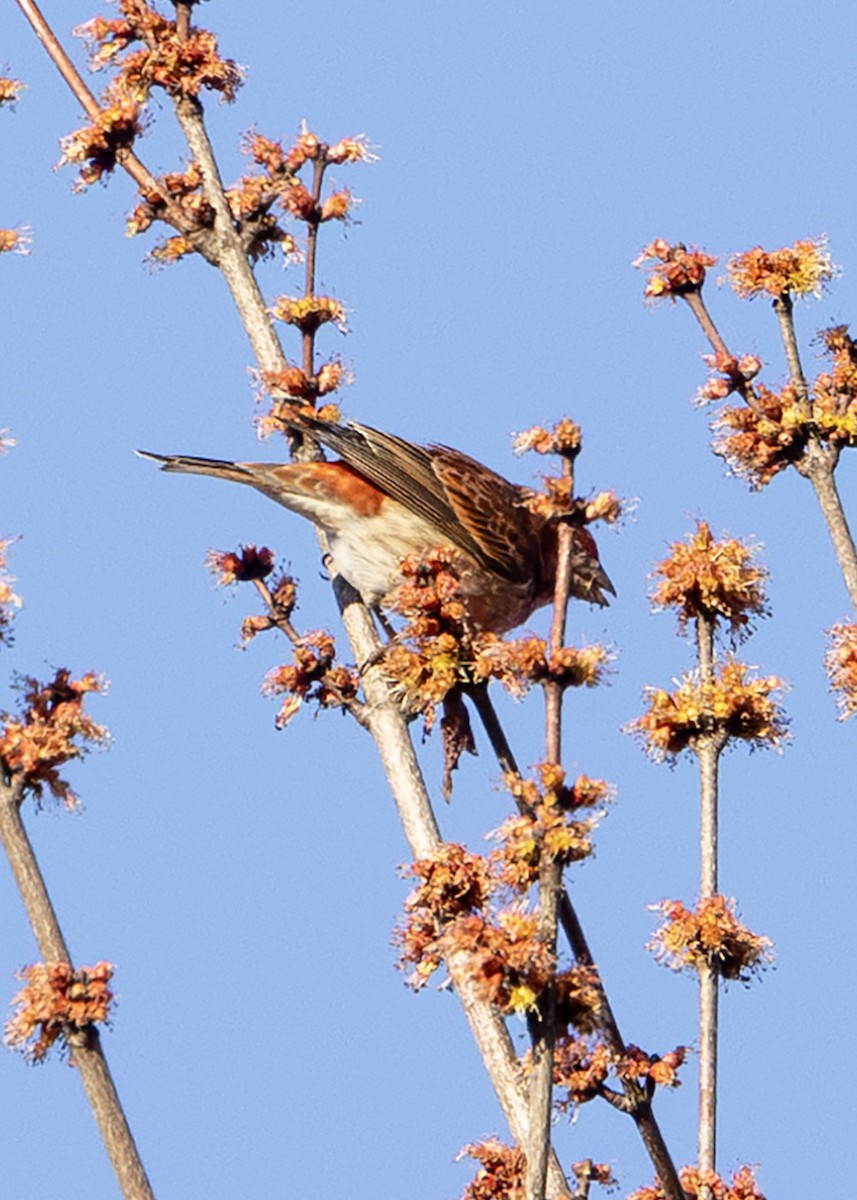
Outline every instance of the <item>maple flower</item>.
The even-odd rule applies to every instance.
[[[337,359],[332,359],[321,365],[317,372],[316,378],[318,395],[323,396],[335,391],[344,385],[352,383],[353,379],[351,372]]]
[[[130,237],[148,230],[154,221],[164,217],[167,199],[178,205],[198,229],[209,228],[214,221],[214,211],[202,193],[202,173],[197,161],[190,161],[186,171],[166,173],[157,180],[157,189],[140,188],[141,199],[126,221],[126,234]]]
[[[676,690],[672,692],[649,687],[644,693],[648,701],[648,711],[625,726],[623,730],[639,738],[647,754],[657,761],[673,760],[686,749],[694,750],[701,740],[713,738],[724,743],[731,739],[744,740],[754,749],[768,746],[779,749],[787,737],[788,720],[777,697],[787,686],[776,676],[761,678],[749,676],[750,667],[730,657],[715,667],[714,677],[709,682],[701,682],[698,671],[683,675]]]
[[[405,556],[400,565],[403,583],[397,586],[390,606],[407,619],[397,643],[386,649],[382,662],[383,670],[397,697],[407,711],[423,715],[425,732],[430,731],[436,719],[437,710],[454,689],[470,679],[471,640],[465,625],[466,610],[462,600],[456,553],[452,547],[440,546],[420,555]]]
[[[684,1166],[679,1173],[680,1184],[688,1200],[741,1200],[766,1200],[756,1182],[752,1168],[745,1165],[732,1175],[730,1184],[714,1170],[701,1171],[695,1166]],[[667,1200],[666,1194],[660,1184],[641,1188],[630,1194],[626,1200]]]
[[[59,669],[50,683],[42,684],[30,677],[23,677],[19,683],[22,693],[21,711],[18,715],[0,714],[0,766],[8,778],[21,780],[25,791],[29,791],[40,802],[45,787],[68,807],[74,807],[77,801],[75,794],[59,774],[59,769],[70,760],[82,757],[91,746],[106,742],[109,736],[107,729],[95,723],[83,710],[84,697],[90,692],[103,692],[107,685],[92,672],[72,681],[69,670]]]
[[[10,626],[14,616],[14,611],[22,607],[22,600],[13,590],[11,586],[15,578],[6,571],[6,551],[15,539],[0,539],[0,643],[11,641]]]
[[[843,720],[857,713],[857,625],[850,623],[838,623],[826,632],[830,640],[825,657],[825,667],[830,683],[830,689],[837,694],[837,705],[839,712],[839,719]]]
[[[378,156],[374,154],[370,148],[365,136],[361,134],[354,137],[343,139],[328,148],[325,155],[325,161],[330,164],[352,163],[360,161],[367,162],[373,162],[378,161]]]
[[[217,39],[212,32],[193,26],[183,38],[179,36],[176,21],[169,20],[152,8],[120,0],[123,18],[116,20],[97,18],[73,30],[90,47],[90,65],[94,71],[110,65],[118,67],[114,85],[142,103],[147,99],[152,88],[161,87],[172,96],[197,96],[202,89],[217,91],[224,100],[232,101],[243,80],[244,72],[235,62],[219,56]],[[141,49],[123,54],[133,42],[143,42]]]
[[[322,203],[320,210],[320,220],[323,222],[334,219],[345,221],[349,216],[352,208],[358,203],[349,189],[345,188],[328,196]]]
[[[538,915],[517,908],[505,909],[492,916],[478,909],[465,907],[468,901],[481,902],[493,886],[490,862],[472,863],[469,857],[464,867],[468,888],[472,879],[475,890],[456,897],[454,888],[445,905],[446,911],[461,910],[449,920],[443,908],[433,909],[430,904],[420,904],[422,894],[419,889],[409,904],[407,921],[393,936],[400,949],[400,966],[413,965],[415,969],[407,982],[414,990],[421,988],[443,961],[451,956],[464,960],[477,994],[505,1014],[537,1011],[539,997],[550,980],[553,957],[548,947],[538,936]]]
[[[466,952],[470,961],[470,974],[476,993],[504,1013],[538,1011],[538,999],[551,977],[552,954],[538,935],[538,914],[511,909],[499,911],[494,923],[475,915],[462,917],[447,929],[444,939],[449,953]]]
[[[746,480],[754,490],[758,490],[789,465],[800,463],[805,454],[811,431],[811,415],[804,396],[795,386],[789,383],[778,393],[760,384],[756,386],[755,406],[724,407],[711,423],[714,432],[713,451],[726,461],[732,473]]]
[[[672,244],[660,238],[648,244],[633,263],[634,267],[647,271],[649,275],[643,295],[652,302],[667,297],[674,302],[676,297],[692,292],[701,290],[708,268],[716,263],[716,258],[695,248],[688,249],[682,242]]]
[[[316,202],[306,186],[299,180],[294,180],[284,191],[281,197],[281,205],[294,216],[304,220],[314,220],[319,216]]]
[[[263,166],[268,174],[278,173],[285,168],[285,153],[281,142],[266,137],[254,130],[245,135],[242,145],[243,152],[253,159],[258,165]]]
[[[406,900],[406,911],[428,909],[442,925],[463,913],[484,910],[496,885],[489,860],[483,856],[469,852],[462,844],[445,842],[432,856],[416,860],[402,869],[402,874],[420,880],[419,884]]]
[[[456,1162],[465,1157],[473,1158],[481,1164],[475,1177],[463,1192],[461,1200],[524,1200],[524,1190],[526,1167],[526,1157],[521,1149],[501,1143],[498,1139],[492,1138],[484,1141],[465,1145],[456,1156]]]
[[[837,446],[857,446],[857,344],[849,335],[847,325],[838,325],[820,331],[818,337],[832,363],[832,370],[818,375],[812,389],[812,415],[819,436],[829,444]]]
[[[586,1040],[569,1036],[557,1038],[554,1055],[553,1080],[556,1087],[565,1091],[566,1095],[557,1099],[557,1107],[562,1111],[573,1109],[595,1098],[599,1093],[608,1076],[612,1061],[611,1051],[602,1043],[597,1041],[593,1044]]]
[[[165,265],[176,262],[196,252],[196,247],[193,241],[183,235],[176,235],[160,241],[151,249],[146,257],[154,263]]]
[[[721,351],[711,354],[702,356],[703,360],[712,370],[720,373],[709,378],[704,386],[699,389],[694,399],[698,407],[713,401],[724,399],[737,389],[745,396],[747,391],[746,385],[757,376],[762,367],[762,360],[757,355],[745,354],[740,359]]]
[[[715,539],[707,522],[699,520],[694,531],[682,542],[670,544],[670,554],[655,566],[652,576],[657,582],[650,596],[654,610],[672,608],[677,611],[680,630],[684,633],[689,622],[700,616],[713,623],[726,622],[733,636],[748,633],[752,618],[768,615],[765,595],[766,569],[753,562],[754,548],[734,538]]]
[[[274,569],[274,552],[266,547],[257,548],[252,544],[239,547],[237,551],[227,552],[210,549],[205,560],[205,567],[214,574],[219,585],[227,586],[238,582],[265,579]]]
[[[648,1054],[636,1045],[628,1044],[624,1055],[615,1066],[617,1076],[621,1079],[627,1078],[639,1081],[649,1079],[656,1085],[675,1088],[681,1085],[677,1072],[687,1056],[688,1048],[684,1046],[678,1046],[673,1050],[664,1055]]]
[[[107,66],[133,42],[138,40],[138,35],[127,20],[123,18],[110,19],[96,17],[72,29],[72,35],[82,40],[88,49],[90,58],[90,68],[95,71]]]
[[[493,836],[501,845],[495,853],[500,878],[515,891],[525,891],[538,879],[540,862],[543,853],[564,866],[583,859],[592,854],[591,834],[597,825],[601,812],[583,820],[577,819],[574,789],[565,787],[563,770],[554,764],[542,763],[537,766],[541,775],[541,782],[510,773],[505,776],[504,785],[519,802],[522,812],[507,819]]]
[[[588,1194],[588,1185],[594,1182],[609,1190],[618,1186],[618,1182],[615,1178],[609,1164],[603,1163],[597,1163],[590,1159],[577,1160],[572,1165],[572,1170],[578,1181],[580,1195],[584,1196]]]
[[[430,857],[417,860],[401,872],[421,881],[405,900],[405,918],[394,932],[394,942],[400,950],[399,964],[400,968],[413,967],[413,971],[406,983],[415,990],[421,989],[442,963],[445,951],[444,934],[448,926],[462,915],[485,910],[496,884],[490,860],[483,856],[473,854],[460,844],[446,842]]]
[[[269,393],[283,395],[295,398],[312,398],[316,393],[316,386],[300,367],[291,364],[278,371],[265,371],[261,373],[261,381],[263,390]]]
[[[545,640],[529,634],[517,639],[503,639],[491,633],[480,633],[473,641],[473,676],[478,680],[497,678],[510,694],[521,698],[533,685],[550,681],[560,683],[564,686],[581,686],[594,687],[604,682],[612,656],[607,648],[597,643],[579,648],[568,646],[549,656]]]
[[[280,296],[270,311],[275,318],[296,326],[304,333],[314,333],[322,324],[335,323],[342,332],[346,332],[346,315],[344,307],[340,302],[330,297],[309,295],[299,298]]]
[[[513,435],[513,449],[516,454],[522,454],[531,451],[542,455],[557,454],[569,457],[575,457],[582,447],[582,430],[571,419],[566,417],[557,422],[550,430],[540,426],[534,426],[527,430]]]
[[[813,295],[820,299],[827,283],[835,276],[838,270],[833,264],[827,249],[826,236],[815,239],[797,240],[793,246],[774,251],[766,251],[760,246],[733,256],[728,263],[729,279],[737,295],[742,298],[752,298],[764,294],[777,298],[786,294],[797,295]]]
[[[20,226],[13,228],[0,229],[0,253],[17,253],[23,255],[29,255],[32,241],[30,226]]]
[[[685,969],[698,970],[704,964],[715,966],[722,978],[748,983],[754,973],[764,969],[773,959],[772,942],[766,937],[752,933],[735,915],[735,902],[720,894],[702,899],[694,910],[689,910],[681,902],[665,900],[651,907],[666,917],[664,924],[657,929],[647,947],[654,953],[656,959],[675,970]]]
[[[262,691],[268,695],[285,697],[275,721],[277,729],[284,728],[305,702],[313,700],[322,708],[342,707],[358,695],[359,677],[355,671],[335,663],[335,647],[333,637],[324,630],[317,630],[303,636],[293,648],[293,662],[270,671],[263,682]]]
[[[592,1035],[600,1027],[603,996],[597,972],[593,966],[580,965],[557,972],[555,983],[556,1017],[559,1026],[570,1027],[580,1034]]]
[[[23,82],[8,77],[0,76],[0,107],[4,104],[13,105],[20,96],[26,86]]]
[[[105,962],[75,970],[69,963],[61,962],[36,963],[17,972],[17,977],[26,983],[12,1001],[18,1006],[15,1014],[5,1026],[6,1045],[22,1047],[33,1062],[41,1062],[55,1042],[91,1025],[108,1021],[114,998],[109,985],[113,972],[112,964]]]
[[[138,103],[130,97],[108,90],[105,107],[101,109],[96,123],[82,128],[59,139],[62,153],[59,165],[83,162],[74,190],[81,190],[113,171],[116,165],[117,157],[122,151],[130,148],[142,130],[142,114]]]

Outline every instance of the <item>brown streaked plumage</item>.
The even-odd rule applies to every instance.
[[[351,583],[369,606],[379,605],[401,579],[399,564],[403,558],[447,543],[459,550],[462,592],[474,626],[500,633],[516,627],[552,598],[555,584],[557,524],[530,512],[523,504],[527,492],[461,452],[444,446],[421,446],[359,424],[333,424],[301,417],[294,426],[329,447],[341,460],[310,463],[244,463],[137,452],[160,463],[165,471],[210,475],[248,485],[314,522],[326,532],[337,572]],[[606,593],[616,594],[598,559],[596,544],[586,529],[575,528],[572,594],[593,603],[607,605]]]

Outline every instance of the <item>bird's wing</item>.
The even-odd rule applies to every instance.
[[[519,490],[480,464],[457,451],[442,447],[421,447],[393,435],[354,423],[343,425],[328,423],[301,416],[295,423],[298,428],[312,434],[383,491],[437,528],[440,536],[467,551],[481,565],[513,580],[527,576],[521,568],[519,548],[502,518],[511,506],[521,503]]]
[[[460,452],[443,446],[431,446],[432,469],[439,479],[460,524],[480,547],[482,561],[489,560],[493,569],[511,581],[525,581],[532,578],[538,556],[538,543],[530,513],[522,505],[522,490],[499,475]]]

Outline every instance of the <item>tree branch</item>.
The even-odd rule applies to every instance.
[[[81,1029],[66,1027],[65,1039],[70,1050],[71,1064],[77,1068],[125,1200],[155,1200],[108,1066],[97,1029],[91,1025]],[[15,779],[10,783],[0,782],[0,838],[11,867],[43,961],[71,963],[71,958],[30,841],[22,821],[20,810],[23,797],[23,780]]]

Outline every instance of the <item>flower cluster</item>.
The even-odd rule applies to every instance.
[[[733,473],[746,481],[756,490],[766,485],[779,473],[791,464],[801,464],[813,428],[808,404],[801,391],[789,382],[777,393],[760,384],[755,387],[753,405],[727,406],[718,412],[712,424],[714,434],[713,451],[724,459]]]
[[[747,405],[725,407],[718,412],[712,424],[715,434],[713,449],[726,461],[733,472],[757,489],[769,483],[774,476],[793,463],[800,469],[810,440],[813,436],[834,448],[857,445],[857,345],[849,335],[847,325],[837,325],[819,331],[819,339],[831,363],[831,369],[820,374],[812,385],[809,398],[802,387],[789,382],[778,392],[759,384],[755,386]],[[736,373],[724,379],[711,379],[702,391],[703,399],[722,399],[747,377],[736,366]]]
[[[729,1183],[713,1170],[700,1171],[696,1166],[685,1166],[679,1173],[680,1184],[688,1200],[766,1200],[755,1180],[752,1168],[745,1165],[733,1174]],[[660,1183],[638,1189],[628,1196],[627,1200],[667,1200],[667,1195]]]
[[[174,98],[195,97],[203,90],[216,91],[224,100],[233,101],[243,78],[243,71],[233,61],[220,57],[215,36],[206,30],[191,26],[184,34],[178,29],[177,22],[164,17],[149,4],[136,0],[118,0],[122,17],[118,19],[93,18],[73,31],[89,47],[91,68],[96,71],[108,66],[119,69],[114,85],[145,103],[153,87],[158,87]],[[125,55],[129,46],[142,42],[141,48]]]
[[[456,844],[443,845],[432,857],[415,862],[406,872],[422,880],[405,902],[405,920],[393,935],[400,952],[400,967],[413,969],[406,982],[416,990],[424,986],[446,958],[463,956],[467,961],[469,974],[480,997],[505,1013],[534,1011],[538,1006],[538,997],[551,979],[552,953],[538,935],[538,915],[516,906],[489,913],[490,899],[500,883],[491,860],[472,854]]]
[[[312,376],[308,376],[301,367],[291,363],[281,370],[262,372],[260,377],[262,390],[277,397],[287,396],[291,401],[304,400],[312,403],[314,399],[328,394],[353,381],[352,372],[335,356],[323,363]],[[340,415],[333,405],[313,410],[310,414],[318,419],[336,421]],[[295,405],[291,402],[289,409],[294,410]],[[288,410],[281,415],[288,416]]]
[[[241,629],[241,645],[245,646],[258,634],[278,627],[289,636],[298,637],[290,626],[290,620],[297,603],[297,583],[287,571],[281,571],[270,584],[265,583],[274,569],[274,552],[266,547],[257,548],[251,544],[229,552],[210,549],[204,563],[215,577],[218,585],[229,586],[239,582],[252,582],[261,593],[267,609],[266,613],[245,617]]]
[[[346,314],[343,305],[336,299],[324,296],[308,295],[298,298],[283,296],[279,297],[272,307],[271,312],[276,319],[295,326],[303,333],[314,334],[323,324],[334,323],[344,332],[346,327]]]
[[[20,227],[0,229],[0,253],[16,253],[22,255],[29,255],[31,243],[30,227],[26,226],[18,226]]]
[[[16,974],[26,984],[13,999],[18,1009],[5,1028],[5,1040],[8,1045],[26,1048],[29,1057],[35,1062],[43,1060],[51,1047],[60,1037],[64,1038],[93,1024],[107,1022],[114,999],[109,985],[113,972],[112,964],[100,962],[93,967],[84,967],[76,970],[67,962],[35,963]]]
[[[705,363],[718,374],[712,375],[703,387],[697,392],[696,402],[700,405],[724,399],[737,390],[744,394],[750,381],[756,377],[762,368],[762,361],[757,355],[746,354],[738,358],[728,353],[720,352],[702,356]]]
[[[857,342],[849,336],[847,325],[838,325],[821,330],[818,337],[831,361],[831,370],[820,374],[815,380],[812,393],[812,415],[815,428],[822,440],[833,446],[857,446]]]
[[[827,631],[830,640],[825,657],[825,665],[832,691],[836,692],[840,721],[857,713],[857,625],[850,623],[838,623]]]
[[[610,798],[610,788],[605,782],[579,777],[580,788],[565,786],[565,773],[560,766],[544,762],[536,765],[540,779],[525,779],[517,774],[507,774],[503,782],[518,804],[519,812],[505,821],[494,835],[500,844],[496,853],[500,877],[506,885],[519,892],[525,891],[538,880],[540,862],[543,854],[564,865],[583,860],[592,854],[591,835],[603,813],[603,809],[582,820],[576,817],[581,808],[592,808]]]
[[[625,727],[625,731],[638,736],[648,754],[658,761],[674,759],[688,748],[694,751],[701,739],[713,739],[722,743],[732,739],[744,740],[753,748],[780,747],[787,736],[788,720],[777,697],[785,688],[783,681],[774,675],[765,678],[751,677],[748,666],[730,657],[716,668],[714,675],[709,681],[701,681],[698,672],[685,674],[674,692],[647,687],[648,711]]]
[[[22,601],[12,588],[14,577],[8,573],[6,551],[14,539],[0,539],[0,644],[11,641],[11,623],[16,609],[21,607]]]
[[[796,240],[793,246],[769,252],[758,246],[732,257],[728,264],[728,275],[733,288],[740,298],[752,298],[762,295],[778,298],[786,294],[821,296],[825,285],[837,272],[827,251],[826,238]]]
[[[678,1076],[678,1069],[684,1062],[689,1049],[681,1045],[664,1055],[650,1054],[630,1043],[626,1048],[626,1052],[616,1065],[616,1073],[619,1078],[633,1079],[639,1082],[648,1080],[655,1085],[675,1088],[681,1085]]]
[[[591,1159],[576,1160],[572,1165],[572,1170],[578,1182],[578,1192],[581,1197],[587,1196],[592,1182],[608,1190],[612,1190],[618,1186],[618,1182],[615,1178],[609,1164],[595,1162]]]
[[[585,1037],[563,1036],[557,1040],[554,1062],[554,1085],[564,1093],[557,1101],[557,1107],[562,1111],[573,1110],[602,1094],[611,1075],[619,1082],[632,1080],[646,1087],[651,1094],[657,1086],[674,1088],[680,1086],[678,1070],[686,1058],[687,1048],[682,1045],[663,1055],[651,1054],[630,1043],[622,1056],[615,1056],[602,1041],[592,1035],[593,1030],[581,1030],[590,1035]]]
[[[557,1038],[554,1055],[553,1076],[554,1086],[565,1094],[557,1098],[556,1105],[562,1111],[573,1110],[597,1097],[601,1092],[608,1078],[613,1059],[610,1051],[603,1042],[568,1036]]]
[[[134,208],[126,223],[127,236],[135,236],[149,229],[156,220],[163,219],[168,201],[179,208],[187,220],[188,225],[200,229],[210,228],[214,220],[214,210],[202,193],[203,180],[201,170],[197,161],[191,161],[185,171],[168,173],[157,179],[158,189],[140,189],[141,200]],[[167,260],[181,256],[178,252],[178,244],[168,253],[166,243],[152,252],[156,260]],[[185,253],[192,252],[194,244],[191,238],[176,238],[169,241],[186,243]]]
[[[23,698],[20,714],[0,714],[0,765],[8,778],[21,780],[24,788],[40,800],[45,787],[68,807],[76,805],[76,796],[60,774],[60,768],[69,761],[81,757],[91,745],[104,743],[109,736],[107,730],[93,721],[83,709],[86,693],[105,691],[105,683],[91,672],[73,681],[68,670],[60,669],[49,683],[41,684],[34,678],[25,677],[20,682]]]
[[[537,425],[514,436],[513,444],[515,454],[521,454],[532,451],[544,455],[555,454],[568,458],[575,458],[582,447],[582,433],[580,427],[568,417],[562,419],[549,430]]]
[[[611,659],[610,652],[603,645],[596,643],[579,648],[568,646],[553,654],[548,653],[546,640],[530,635],[515,639],[503,639],[494,634],[482,633],[473,639],[472,676],[477,680],[497,679],[510,694],[520,698],[534,685],[548,682],[559,683],[564,687],[597,686],[604,682]]]
[[[456,1157],[456,1162],[466,1157],[479,1161],[480,1167],[475,1177],[463,1192],[462,1200],[524,1200],[526,1161],[524,1153],[516,1147],[511,1147],[493,1138],[481,1142],[465,1145]]]
[[[314,701],[320,708],[343,707],[356,698],[359,687],[359,679],[355,671],[335,661],[335,647],[333,637],[322,629],[303,635],[293,647],[293,662],[270,671],[263,684],[263,692],[274,696],[285,695],[276,720],[276,728],[283,728],[307,701]]]
[[[144,127],[141,107],[135,100],[111,90],[104,98],[103,106],[95,123],[64,136],[60,141],[61,154],[60,165],[84,163],[80,170],[76,189],[80,190],[100,180],[114,170],[121,152],[130,149]]]
[[[702,899],[694,910],[690,910],[678,901],[664,901],[652,907],[666,916],[665,922],[655,933],[649,947],[657,959],[675,970],[688,968],[697,972],[702,965],[715,966],[723,978],[747,983],[754,973],[764,968],[773,960],[772,944],[769,938],[752,933],[735,915],[735,903],[720,894]]]
[[[655,566],[653,573],[656,584],[650,597],[655,610],[671,608],[677,610],[680,629],[684,632],[689,622],[700,616],[713,624],[726,623],[733,636],[747,633],[752,618],[768,615],[765,596],[766,569],[753,561],[753,548],[734,538],[715,539],[708,524],[701,520],[684,542],[671,543],[669,555]]]
[[[508,820],[492,835],[499,844],[488,856],[474,854],[457,844],[444,844],[435,854],[411,865],[405,872],[420,881],[405,903],[405,918],[395,934],[402,966],[412,970],[407,982],[415,989],[421,989],[448,956],[464,955],[479,994],[504,1012],[537,1010],[539,997],[551,978],[552,956],[538,934],[538,915],[524,908],[529,891],[537,881],[540,855],[546,854],[565,865],[591,854],[590,835],[597,818],[575,819],[580,810],[591,810],[609,798],[609,786],[582,775],[569,787],[560,767],[544,763],[538,765],[538,780],[509,774],[504,782],[516,800],[521,814]],[[556,971],[555,1003],[558,1023],[590,1035],[599,1025],[601,994],[596,973],[590,967],[580,966]],[[496,899],[513,895],[511,906],[497,908]]]
[[[469,853],[464,846],[454,843],[445,843],[432,857],[415,861],[402,872],[420,881],[405,901],[405,922],[395,931],[394,939],[400,950],[400,965],[414,967],[407,981],[414,990],[422,988],[441,964],[445,953],[444,933],[460,916],[486,911],[491,896],[497,885],[490,861],[483,856]]]
[[[466,623],[466,612],[461,593],[458,556],[453,547],[441,546],[422,554],[405,557],[400,566],[403,582],[397,588],[390,604],[391,609],[405,618],[406,625],[396,642],[385,649],[382,666],[385,674],[400,702],[409,711],[423,716],[427,733],[433,727],[439,707],[454,689],[470,680],[471,638]]]
[[[255,259],[266,256],[278,245],[287,257],[298,259],[302,256],[294,237],[285,231],[274,211],[276,205],[286,217],[303,221],[311,231],[329,220],[349,221],[352,208],[359,203],[347,187],[321,198],[321,182],[325,170],[329,165],[376,160],[363,137],[347,138],[333,145],[326,144],[314,133],[304,126],[289,149],[280,142],[253,131],[246,138],[242,148],[258,169],[241,177],[226,193],[232,213],[240,229],[244,231],[248,253]],[[312,164],[314,173],[310,189],[298,176],[305,164]]]
[[[210,549],[204,564],[216,577],[218,584],[228,586],[240,582],[265,579],[274,570],[274,553],[267,547],[258,548],[252,544],[240,547],[237,551],[224,552]]]
[[[26,85],[20,81],[4,76],[0,76],[0,106],[5,104],[10,106],[14,104],[20,96]]]
[[[671,244],[659,238],[647,245],[632,265],[645,270],[649,273],[644,293],[647,299],[654,301],[667,297],[674,301],[676,297],[700,290],[704,281],[707,268],[714,265],[718,259],[695,248],[689,249],[682,243]]]
[[[95,18],[73,31],[89,46],[91,69],[116,68],[116,74],[103,92],[101,112],[95,122],[61,139],[62,163],[82,163],[77,187],[86,187],[112,172],[122,152],[131,148],[145,124],[145,107],[154,88],[160,88],[176,100],[197,97],[203,89],[217,91],[224,100],[233,100],[242,78],[242,70],[231,60],[221,58],[213,33],[194,27],[183,30],[141,0],[119,0],[120,19]],[[139,43],[140,49],[129,49]]]

